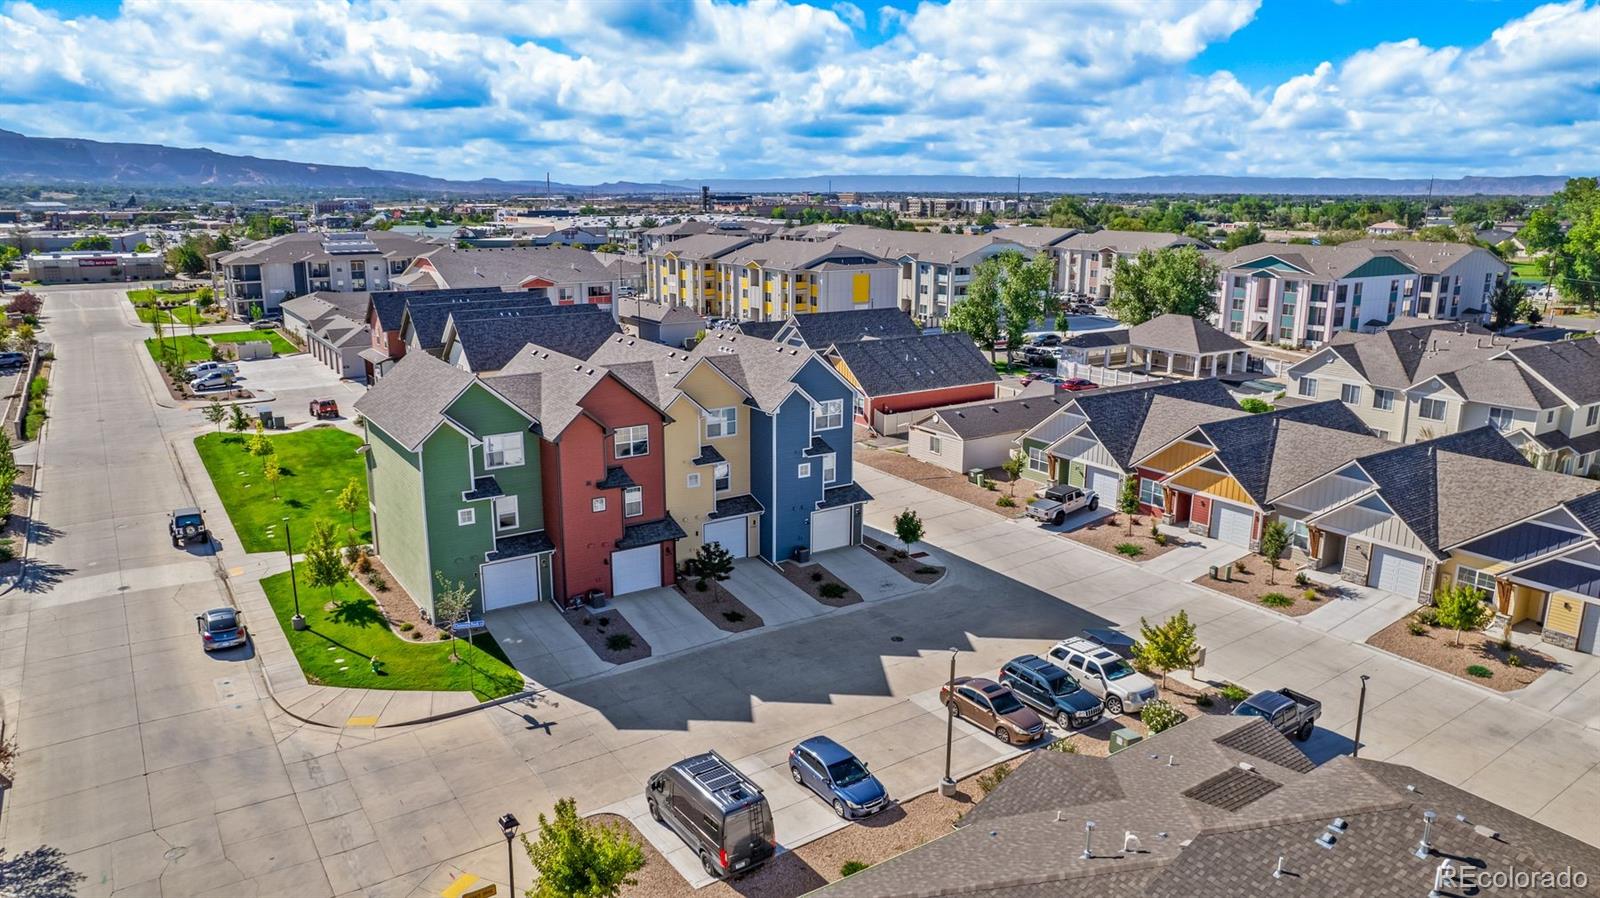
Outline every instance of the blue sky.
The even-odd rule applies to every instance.
[[[0,127],[32,134],[176,144],[280,158],[402,169],[450,177],[554,178],[569,182],[858,173],[1135,176],[1188,173],[1448,177],[1472,174],[1594,174],[1600,163],[1600,0],[1120,0],[896,2],[752,0],[555,0],[506,4],[465,0],[250,0],[246,2],[0,0],[0,58],[7,58]]]

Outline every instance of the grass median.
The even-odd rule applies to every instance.
[[[300,351],[296,347],[275,330],[246,330],[242,331],[208,334],[207,337],[214,343],[235,343],[267,341],[271,343],[274,352],[280,354],[291,354]]]
[[[211,433],[195,438],[195,445],[246,553],[284,549],[283,519],[287,517],[298,540],[310,535],[313,520],[326,519],[334,523],[341,542],[345,542],[353,525],[358,542],[371,541],[363,460],[356,450],[361,444],[360,437],[330,426],[268,436],[281,470],[276,494],[264,475],[264,458],[249,453],[245,434]],[[335,506],[336,498],[352,480],[357,483],[358,510],[352,517]]]

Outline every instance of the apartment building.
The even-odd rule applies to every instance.
[[[1028,253],[1026,248],[1016,243],[990,235],[960,235],[888,230],[863,226],[848,226],[838,231],[837,243],[899,264],[898,300],[900,307],[925,325],[940,325],[948,314],[950,305],[966,295],[974,268],[985,259],[1007,250]]]
[[[716,259],[716,291],[701,313],[746,321],[781,321],[792,315],[876,308],[897,308],[899,264],[851,246],[837,239],[817,243],[779,240],[748,244]]]
[[[718,234],[697,234],[675,240],[645,254],[644,277],[647,297],[665,304],[685,306],[706,315],[706,309],[723,307],[718,275],[718,260],[755,242],[752,237]]]
[[[1033,252],[1045,252],[1051,255],[1055,262],[1052,272],[1051,291],[1057,293],[1066,292],[1068,265],[1068,252],[1065,246],[1068,240],[1081,232],[1075,228],[1039,227],[1009,227],[991,232],[992,236],[1013,242]]]
[[[1488,319],[1490,299],[1497,284],[1509,274],[1509,267],[1490,251],[1466,244],[1384,240],[1363,240],[1334,246],[1256,244],[1230,252],[1217,260],[1221,273],[1221,327],[1241,339],[1296,345],[1329,341],[1336,333],[1381,327],[1400,317],[1459,320],[1478,323]]]
[[[611,311],[615,297],[623,294],[626,273],[619,265],[590,251],[571,247],[535,247],[476,248],[434,247],[414,259],[403,273],[394,279],[394,287],[404,290],[454,290],[486,288],[532,292],[558,305],[593,304]]]
[[[391,278],[404,272],[416,257],[437,248],[438,244],[406,235],[379,231],[364,233],[327,233],[301,232],[257,241],[239,250],[214,256],[214,278],[233,315],[247,317],[253,307],[263,313],[275,312],[284,300],[314,292],[364,292],[389,290]]]
[[[1061,277],[1063,288],[1069,295],[1086,297],[1096,301],[1108,300],[1112,294],[1115,264],[1119,258],[1132,260],[1142,251],[1193,246],[1200,249],[1210,249],[1204,242],[1179,234],[1156,232],[1102,230],[1097,232],[1075,234],[1060,242],[1057,252],[1062,258],[1063,271]]]

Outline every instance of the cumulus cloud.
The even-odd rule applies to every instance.
[[[1226,71],[1197,75],[1189,66],[1205,49],[1248,28],[1258,0],[1100,0],[1056,4],[966,0],[874,9],[849,0],[683,0],[549,0],[515,5],[456,0],[255,0],[227,3],[125,0],[110,22],[0,1],[0,58],[7,59],[0,126],[33,134],[210,146],[223,151],[411,170],[453,177],[555,177],[564,181],[845,173],[1130,175],[1164,173],[1409,175],[1593,170],[1600,165],[1600,7],[1590,0],[1551,3],[1504,24],[1479,46],[1429,46],[1425,36],[1372,46],[1341,59],[1309,59],[1303,72],[1253,90]]]

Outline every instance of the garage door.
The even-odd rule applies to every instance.
[[[490,610],[538,601],[541,597],[538,570],[538,556],[530,556],[480,566],[480,574],[484,608]]]
[[[612,553],[613,595],[620,595],[661,586],[661,549],[659,543],[647,546]]]
[[[1368,585],[1407,596],[1415,596],[1419,594],[1424,565],[1422,558],[1391,549],[1374,546],[1368,580]]]
[[[1597,654],[1597,634],[1600,634],[1600,604],[1590,602],[1584,604],[1583,611],[1580,622],[1580,632],[1577,644],[1577,650],[1584,653]]]
[[[1118,487],[1120,478],[1115,473],[1094,467],[1087,467],[1084,486],[1089,490],[1095,492],[1100,499],[1103,506],[1115,507],[1118,497]]]
[[[830,549],[851,545],[851,532],[852,506],[845,506],[812,513],[811,519],[811,552],[816,553]]]
[[[1248,546],[1253,528],[1254,515],[1252,511],[1241,507],[1213,501],[1212,509],[1211,536],[1223,542],[1241,546]]]
[[[707,523],[703,528],[702,537],[703,542],[717,542],[735,558],[748,557],[746,517],[739,517],[734,519]]]

